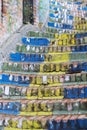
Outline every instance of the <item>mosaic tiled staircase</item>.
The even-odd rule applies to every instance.
[[[62,5],[64,3],[58,2],[50,1],[50,7],[49,20],[48,24],[46,28],[46,32],[37,32],[29,31],[27,38],[25,37],[22,38],[22,44],[17,44],[16,52],[10,54],[9,61],[4,63],[3,62],[2,71],[0,75],[0,95],[1,99],[0,106],[0,126],[4,126],[4,130],[40,130],[44,129],[53,130],[80,130],[87,129],[87,70],[87,28],[87,20],[76,17],[72,12],[72,15],[68,16],[71,21],[70,26],[67,21],[63,21],[62,17],[60,23],[65,22],[68,24],[62,23],[64,24],[56,24],[60,22],[54,20],[60,20],[57,15],[59,7],[63,8]],[[76,2],[72,4],[74,5],[78,10],[77,6],[83,12],[81,9],[86,10],[86,7],[81,8],[82,2]],[[68,11],[73,12],[72,7],[71,10],[69,8]],[[65,5],[71,4],[71,1]],[[56,11],[56,15],[55,13],[54,9]],[[79,20],[79,25],[77,24]],[[58,13],[61,15],[63,14]]]

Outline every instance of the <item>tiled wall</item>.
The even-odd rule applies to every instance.
[[[22,6],[23,8],[22,4],[22,0],[3,0],[3,8],[1,7],[0,9],[2,9],[2,17],[3,15],[2,19],[1,17],[2,21],[0,19],[0,39],[2,43],[5,39],[6,39],[14,32],[22,25]],[[1,0],[0,0],[0,6],[2,2]],[[0,44],[1,46],[1,42]]]
[[[49,5],[49,0],[34,0],[34,17],[35,25],[39,25],[40,27],[40,24],[42,28],[42,25],[46,23],[47,15],[48,17]]]
[[[34,9],[33,7],[34,15],[34,24],[37,25],[39,24],[39,12],[38,8],[39,2],[38,0],[34,0]]]
[[[14,32],[19,28],[22,26],[23,20],[23,0],[0,0],[0,47],[2,43],[2,42],[6,40],[4,39],[6,39]],[[33,9],[34,13],[33,11],[34,15],[34,25],[41,25],[39,24],[43,25],[45,22],[46,24],[46,20],[49,8],[49,0],[35,0],[33,1],[34,5]],[[2,6],[2,1],[3,3],[3,9]],[[2,17],[1,15],[2,12]]]
[[[39,14],[39,22],[43,24],[46,23],[47,15],[48,17],[49,5],[49,0],[39,0],[39,8],[38,6]]]

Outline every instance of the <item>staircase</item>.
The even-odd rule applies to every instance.
[[[0,126],[4,126],[4,130],[48,130],[86,130],[87,128],[87,68],[87,25],[86,14],[87,8],[84,3],[80,2],[66,2],[64,3],[52,0],[50,0],[49,6],[49,14],[48,21],[45,26],[46,31],[31,31],[27,32],[27,37],[22,35],[21,43],[16,44],[16,51],[10,53],[9,57],[9,61],[5,61],[2,66],[2,70],[0,74],[0,96],[1,100],[0,105]]]

